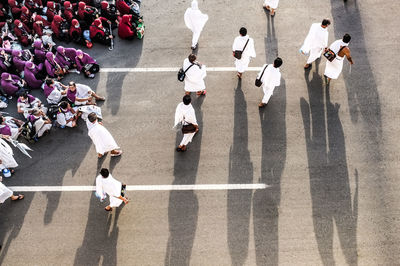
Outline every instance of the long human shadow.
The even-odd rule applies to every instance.
[[[35,193],[23,193],[25,197],[22,201],[15,202],[11,202],[11,199],[9,199],[0,206],[0,246],[2,246],[0,253],[0,265],[2,265],[8,251],[13,240],[17,238],[22,227],[24,223],[24,219],[26,214],[30,208],[31,203]]]
[[[281,192],[280,183],[286,160],[287,145],[286,136],[286,85],[283,78],[280,86],[275,89],[274,93],[266,107],[259,110],[262,136],[261,175],[259,182],[270,186],[264,190],[256,190],[253,195],[253,221],[256,255],[256,265],[279,265],[279,236],[278,232],[279,216],[279,208],[281,196]]]
[[[164,264],[169,266],[182,265],[189,265],[197,226],[198,214],[199,207],[197,197],[194,191],[189,190],[187,191],[171,191],[169,197],[168,216],[170,236],[169,235]],[[192,104],[195,110],[197,121],[200,129],[191,142],[187,147],[187,151],[182,153],[174,151],[174,185],[179,185],[196,184],[196,179],[201,149],[202,131],[204,127],[202,115],[201,106],[204,100],[204,96],[195,98],[192,95]],[[176,138],[176,147],[182,138],[182,134],[178,132]]]
[[[352,67],[351,73],[344,69],[343,75],[348,95],[348,104],[350,111],[351,119],[353,123],[358,123],[360,114],[368,129],[371,140],[371,145],[378,146],[380,141],[382,128],[381,121],[381,111],[379,95],[374,75],[368,55],[360,11],[356,0],[350,1],[347,3],[342,3],[339,1],[331,0],[331,11],[333,19],[335,38],[340,40],[345,33],[349,33],[352,37],[352,41],[350,44],[351,53],[356,63]]]
[[[357,227],[358,205],[358,173],[356,173],[356,188],[354,194],[354,201],[352,202],[346,156],[345,140],[342,125],[339,116],[339,104],[334,104],[330,101],[329,86],[326,87],[325,95],[321,76],[316,72],[312,72],[313,78],[309,80],[309,72],[305,72],[305,78],[307,85],[309,97],[309,103],[302,97],[300,103],[304,126],[309,169],[311,200],[312,198],[312,213],[314,230],[319,252],[323,265],[335,265],[335,260],[333,254],[333,239],[334,225],[336,225],[340,245],[345,258],[348,265],[357,265],[358,261],[357,250]]]
[[[370,187],[370,192],[375,194],[377,200],[375,209],[378,217],[383,217],[393,212],[394,208],[390,203],[396,200],[390,197],[388,191],[391,189],[383,170],[385,166],[383,162],[382,131],[381,105],[377,85],[372,68],[372,64],[368,55],[367,45],[367,41],[364,35],[363,22],[359,5],[357,0],[347,1],[343,2],[339,1],[331,0],[331,10],[335,32],[335,37],[339,40],[347,31],[352,37],[352,41],[350,47],[355,63],[352,67],[351,72],[343,70],[343,76],[348,96],[348,104],[352,121],[353,123],[362,125],[361,133],[364,139],[362,143],[364,152],[368,157],[368,169],[369,177],[375,180],[378,185],[374,185]],[[394,243],[398,242],[398,233],[395,228],[394,219],[389,218],[380,220],[378,232],[385,232],[380,234],[378,247],[384,245],[383,243]],[[381,256],[382,264],[392,264],[400,261],[400,250],[399,245],[385,245],[384,251],[384,255]]]
[[[128,75],[128,72],[122,72],[120,73],[107,73],[107,81],[106,86],[107,100],[106,104],[107,108],[111,110],[111,115],[115,115],[119,112],[120,103],[122,95],[122,88],[126,75]],[[123,46],[121,52],[115,57],[120,59],[118,62],[118,67],[134,68],[138,63],[140,59],[142,51],[143,46],[143,42],[139,40],[133,40],[127,47]],[[120,55],[126,55],[129,54],[129,57],[120,58]],[[125,41],[120,41],[121,44]],[[132,85],[134,88],[134,82]]]
[[[267,28],[267,34],[264,39],[265,50],[266,56],[266,62],[273,62],[274,60],[278,55],[278,42],[275,33],[274,17],[271,17],[268,12],[264,10],[266,12]]]
[[[88,216],[83,243],[76,251],[74,263],[75,266],[85,265],[99,265],[101,261],[103,265],[117,265],[117,245],[119,233],[119,229],[117,225],[119,216],[124,206],[124,204],[108,213],[104,209],[105,206],[109,201],[108,197],[105,204],[99,204],[99,200],[93,192],[90,200]],[[99,172],[103,164],[104,158],[98,160],[97,167],[97,173]]]
[[[233,143],[230,149],[229,164],[229,175],[228,180],[229,184],[247,184],[253,182],[253,166],[250,157],[250,153],[248,149],[248,131],[247,104],[241,86],[241,80],[239,79],[235,90],[234,103],[234,116]],[[251,206],[252,190],[229,190],[227,197],[227,231],[228,235],[227,237],[232,265],[244,265],[248,254],[249,236],[249,225]]]

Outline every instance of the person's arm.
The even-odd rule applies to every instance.
[[[354,62],[351,56],[350,50],[347,46],[345,49],[343,49],[348,61],[349,61],[351,65],[355,63]]]

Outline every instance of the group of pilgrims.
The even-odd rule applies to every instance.
[[[193,51],[184,61],[182,67],[178,73],[178,81],[184,81],[185,95],[176,108],[175,115],[174,128],[181,127],[183,137],[175,151],[180,152],[187,151],[187,146],[199,130],[199,126],[196,119],[195,111],[192,105],[191,93],[195,93],[199,97],[205,96],[207,92],[204,80],[206,76],[206,65],[198,62],[195,53],[199,46],[198,42],[202,31],[208,19],[208,15],[202,13],[199,9],[197,0],[193,0],[184,15],[184,21],[186,25],[193,33],[191,47]],[[112,156],[119,156],[122,152],[111,135],[99,120],[102,113],[92,107],[87,113],[75,107],[84,104],[93,104],[92,100],[104,100],[104,98],[95,94],[90,88],[82,84],[71,82],[68,87],[60,83],[57,71],[49,72],[57,79],[46,80],[45,95],[48,87],[59,88],[47,91],[58,91],[60,100],[65,93],[67,100],[60,103],[60,110],[57,115],[57,122],[62,126],[76,127],[76,119],[80,116],[85,116],[89,134],[94,143],[99,158],[110,152]],[[323,19],[322,22],[313,23],[300,49],[300,53],[309,56],[304,67],[306,72],[312,67],[312,63],[323,55],[327,58],[324,75],[328,83],[332,79],[337,79],[342,71],[345,56],[350,64],[354,63],[348,46],[351,39],[350,35],[346,33],[343,38],[335,41],[328,47],[328,27],[331,23],[329,19]],[[123,203],[127,204],[128,200],[125,196],[125,185],[113,178],[107,169],[102,169],[96,180],[96,194],[102,202],[108,194],[111,203],[104,210],[109,211]],[[247,29],[243,27],[239,29],[239,35],[233,40],[232,51],[238,79],[242,79],[243,74],[247,69],[252,58],[256,57],[254,41],[247,33]],[[263,65],[255,80],[255,86],[262,87],[264,95],[258,106],[263,109],[270,100],[275,88],[280,85],[281,76],[280,69],[283,63],[282,58],[278,57],[271,63]],[[78,71],[82,71],[82,64],[78,62],[82,56],[91,59],[94,66],[96,62],[88,55],[79,50],[74,51],[69,48],[64,48],[59,46],[55,55],[47,57],[47,53],[43,52],[47,61],[52,60],[61,66],[65,66],[61,59],[69,58],[70,65],[66,69],[67,73],[71,68],[76,67]],[[18,99],[19,105],[30,103],[38,103],[37,107],[34,112],[40,112],[44,115],[39,101],[25,92]],[[265,0],[263,7],[271,16],[275,15],[279,0]],[[39,72],[41,61],[38,66],[31,62],[26,62],[23,69],[35,69]],[[10,81],[16,78],[15,84],[23,83],[17,75],[11,74],[6,74],[5,79]],[[68,90],[78,91],[75,98],[71,101]],[[8,192],[14,201],[20,199],[21,195],[12,195],[12,192]],[[7,119],[0,117],[1,127],[5,124]],[[41,42],[34,48],[45,49]],[[28,119],[32,115],[21,110],[18,106],[18,111],[28,115]],[[50,65],[44,61],[45,67],[51,69]],[[18,86],[13,92],[19,91]],[[87,73],[89,77],[93,73]]]
[[[309,56],[303,69],[307,70],[311,68],[313,62],[323,54],[328,58],[324,74],[328,82],[332,79],[337,79],[342,71],[343,65],[343,60],[346,56],[351,65],[354,63],[350,54],[350,50],[348,46],[351,39],[350,34],[345,34],[342,39],[334,41],[328,48],[328,27],[330,24],[330,19],[323,19],[321,23],[313,23],[305,40],[299,51],[303,54]],[[196,55],[192,53],[184,60],[183,65],[178,74],[178,80],[185,82],[184,89],[186,93],[181,103],[178,104],[175,113],[175,120],[174,127],[182,126],[183,139],[176,149],[179,152],[186,151],[188,143],[191,142],[194,136],[199,130],[194,109],[191,104],[190,92],[196,92],[197,96],[206,95],[206,88],[204,80],[206,76],[206,66],[197,61]],[[281,76],[280,69],[283,63],[282,58],[278,57],[271,63],[263,65],[255,80],[256,87],[262,87],[264,95],[258,106],[262,108],[267,105],[276,87],[280,85]],[[247,69],[250,63],[251,59],[256,57],[256,53],[253,39],[247,34],[247,29],[243,27],[239,31],[239,35],[234,40],[232,47],[232,54],[237,72],[237,76],[240,80],[243,74]],[[186,25],[193,33],[191,48],[194,51],[198,49],[198,41],[201,33],[208,19],[207,15],[202,13],[199,9],[197,0],[193,0],[190,8],[187,9],[184,15],[184,20]],[[265,0],[262,7],[273,16],[274,16],[280,0]]]
[[[125,39],[143,38],[144,32],[144,25],[143,18],[140,13],[140,6],[141,0],[117,0],[115,5],[111,4],[106,1],[86,0],[81,1],[71,0],[70,1],[60,0],[49,1],[45,0],[2,0],[0,3],[0,28],[2,32],[0,39],[0,45],[6,49],[10,49],[20,44],[25,47],[31,45],[37,40],[41,40],[46,48],[50,49],[55,45],[53,38],[67,43],[71,42],[91,48],[94,42],[109,45],[111,50],[113,47],[113,29],[118,28],[118,34],[120,38]]]
[[[96,101],[105,101],[104,97],[97,95],[89,86],[71,81],[64,85],[61,80],[69,73],[83,74],[86,78],[94,78],[100,67],[96,60],[82,50],[58,45],[53,41],[71,42],[91,48],[94,42],[113,46],[112,30],[118,27],[118,34],[120,38],[131,40],[135,38],[142,39],[144,32],[143,18],[140,14],[140,0],[117,0],[115,6],[105,1],[99,2],[89,0],[79,1],[9,0],[0,2],[0,71],[1,75],[0,88],[0,108],[7,107],[10,99],[17,98],[17,112],[22,116],[18,119],[1,112],[0,119],[0,170],[5,177],[10,177],[18,166],[12,149],[8,143],[12,144],[30,157],[27,145],[17,140],[24,138],[32,144],[44,136],[55,126],[61,128],[77,126],[77,120],[81,118],[86,121],[89,136],[95,145],[98,159],[109,153],[113,156],[120,156],[122,151],[110,133],[102,124],[101,109],[96,105]],[[15,195],[0,181],[0,204],[7,199],[18,200],[23,199],[23,195]],[[43,103],[40,99],[30,94],[33,89],[43,91],[47,103]]]

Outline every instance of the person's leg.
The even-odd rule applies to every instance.
[[[200,35],[201,32],[193,32],[192,41],[192,46],[191,46],[193,50],[197,48],[198,42]]]
[[[97,100],[104,101],[105,99],[106,98],[98,95],[93,91],[91,91],[91,96],[95,98]]]
[[[260,104],[259,105],[260,109],[261,108],[267,105],[272,95],[272,91],[271,93],[270,89],[266,89],[264,92],[264,96]]]

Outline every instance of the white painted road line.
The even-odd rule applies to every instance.
[[[265,189],[271,186],[261,183],[255,184],[205,184],[183,185],[128,185],[126,189],[129,191],[161,191],[184,190],[248,190]],[[12,187],[7,187],[13,191],[24,192],[76,192],[95,191],[95,186],[10,186]]]
[[[179,69],[179,67],[163,67],[158,68],[100,68],[100,72],[110,73],[129,72],[177,72]],[[234,67],[207,67],[207,72],[237,72],[236,68]],[[259,67],[250,67],[245,71],[259,71],[263,68]]]

